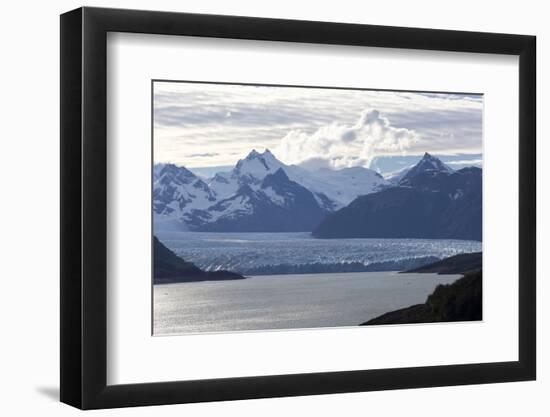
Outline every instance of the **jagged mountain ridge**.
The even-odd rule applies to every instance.
[[[312,172],[298,166],[282,164],[268,149],[262,153],[252,150],[246,157],[238,161],[231,171],[218,173],[208,180],[203,180],[185,168],[169,164],[155,165],[153,200],[156,228],[188,229],[202,231],[311,231],[321,219],[329,213],[344,206],[357,197],[387,187],[388,183],[376,172],[362,167],[351,168],[335,171],[326,169]]]
[[[330,211],[344,206],[360,195],[367,194],[388,184],[377,172],[361,167],[348,168],[340,170],[323,169],[311,171],[295,165],[287,165],[278,160],[267,148],[262,154],[253,149],[245,158],[238,161],[234,168],[229,172],[216,174],[208,183],[212,190],[223,199],[235,193],[241,184],[258,185],[266,175],[275,173],[278,169],[282,169],[291,180],[309,189],[314,195],[320,206]]]
[[[205,182],[190,171],[183,167],[178,167],[172,164],[159,164],[154,167],[153,172],[153,211],[155,228],[159,230],[186,230],[187,228],[183,220],[182,215],[196,209],[205,209],[216,202],[217,199],[215,194]]]
[[[482,240],[482,172],[480,168],[472,167],[454,171],[429,154],[425,154],[419,163],[412,168],[402,177],[397,186],[359,197],[347,206],[327,216],[313,231],[313,236],[321,238],[435,238]]]
[[[289,232],[310,231],[326,216],[327,211],[320,206],[314,196],[308,189],[289,179],[283,169],[279,168],[275,173],[267,175],[255,190],[248,184],[241,186],[234,195],[217,203],[206,211],[202,210],[195,210],[185,217],[189,224],[196,225],[197,230],[206,231],[229,232]]]
[[[454,170],[447,166],[442,161],[426,152],[421,160],[415,165],[406,171],[401,177],[398,182],[399,185],[406,186],[413,186],[417,185],[420,178],[442,178],[443,176],[452,174]]]

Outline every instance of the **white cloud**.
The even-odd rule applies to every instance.
[[[297,130],[291,130],[274,150],[277,157],[289,164],[300,164],[322,166],[324,160],[329,167],[337,169],[355,166],[368,166],[374,156],[389,154],[401,154],[420,139],[414,130],[392,126],[389,120],[376,109],[369,109],[363,111],[355,124],[349,125],[334,123],[322,126],[311,134]]]
[[[287,150],[284,155],[290,161],[305,158],[308,154],[311,163],[326,165],[326,156],[323,141],[343,135],[347,128],[349,138],[356,134],[355,138],[336,163],[337,141],[328,141],[325,147],[330,149],[335,163],[344,166],[365,163],[374,155],[422,155],[425,151],[435,154],[481,153],[483,96],[477,95],[434,93],[428,94],[409,92],[233,85],[201,83],[154,82],[154,152],[156,162],[172,162],[189,167],[232,165],[254,148],[259,149],[269,148],[275,152],[281,147],[281,139],[298,138],[307,152],[294,154]],[[375,135],[376,126],[371,124],[370,140],[361,141],[368,132],[368,127],[353,130],[359,124],[358,117],[364,109],[377,109],[381,120],[388,118],[389,125],[379,124],[385,134]],[[400,137],[399,131],[416,133],[418,140],[408,145],[406,138]],[[315,145],[304,139],[316,135],[320,137]],[[190,154],[214,154],[210,156],[188,158]],[[385,139],[372,140],[376,135]],[[337,146],[344,147],[344,140]],[[293,145],[293,152],[300,148]]]
[[[464,159],[466,160],[461,160],[449,161],[445,162],[446,164],[451,165],[471,166],[481,166],[482,164],[482,159]]]

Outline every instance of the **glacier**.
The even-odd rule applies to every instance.
[[[229,233],[166,231],[158,231],[157,236],[163,243],[181,257],[205,270],[229,270],[247,275],[293,274],[308,273],[382,271],[396,271],[414,268],[460,253],[479,252],[483,249],[480,241],[432,239],[314,239],[309,232],[299,233]]]

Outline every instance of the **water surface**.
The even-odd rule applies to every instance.
[[[342,273],[254,276],[244,280],[199,282],[158,285],[154,285],[154,335],[206,332],[226,332],[231,331],[308,328],[344,326],[355,326],[372,318],[393,310],[424,302],[437,285],[454,282],[461,275],[413,274],[402,274],[395,272],[361,272],[357,273]]]

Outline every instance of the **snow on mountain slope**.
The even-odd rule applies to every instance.
[[[194,209],[203,209],[207,208],[216,202],[217,198],[214,192],[210,189],[206,183],[190,171],[183,167],[179,167],[172,164],[164,164],[153,171],[153,207],[156,223],[168,222],[166,226],[170,225],[170,227],[177,226],[183,215]],[[184,225],[179,225],[180,230]]]
[[[399,182],[408,172],[414,165],[411,165],[389,173],[383,175],[385,180],[387,181],[393,185],[399,183]]]
[[[347,206],[327,216],[313,231],[313,236],[321,238],[417,238],[482,240],[482,169],[474,167],[464,168],[457,171],[450,170],[438,159],[426,153],[422,160],[409,171],[396,186],[389,187],[379,192],[363,196],[355,200]]]
[[[292,211],[307,206],[314,214],[311,218],[318,218],[317,214],[332,212],[346,205],[359,196],[377,191],[387,186],[388,182],[375,172],[361,167],[349,168],[336,171],[328,169],[310,171],[298,166],[285,164],[280,161],[267,149],[262,154],[253,149],[246,157],[238,161],[234,168],[228,172],[220,172],[210,179],[204,181],[185,168],[169,164],[156,164],[153,170],[155,226],[160,225],[179,228],[188,227],[193,229],[204,228],[207,223],[220,223],[223,217],[224,228],[230,228],[226,223],[231,219],[250,216],[262,208],[276,217],[282,215],[270,205],[284,208],[288,214],[297,215]],[[296,200],[296,195],[300,197],[301,205],[289,209]],[[309,220],[303,217],[302,222],[309,225]],[[263,182],[269,177],[269,186]]]
[[[158,179],[159,175],[162,170],[167,164],[165,163],[158,163],[153,166],[153,182],[154,182]]]
[[[426,152],[421,160],[413,167],[409,169],[406,173],[399,181],[399,185],[413,185],[410,183],[420,176],[424,176],[449,175],[455,172],[455,171],[446,165],[439,159]]]
[[[227,198],[234,194],[239,189],[239,183],[238,178],[233,177],[231,172],[222,172],[220,173],[216,173],[214,177],[207,181],[210,188],[219,198]]]
[[[286,166],[275,158],[271,152],[267,150],[262,153],[252,150],[245,159],[240,159],[235,166],[230,172],[217,173],[208,183],[209,187],[214,191],[219,198],[227,198],[233,195],[241,186],[246,185],[257,186],[266,176],[275,172],[280,168],[285,168]]]
[[[247,157],[238,161],[233,171],[234,173],[242,178],[250,178],[253,183],[256,180],[262,180],[267,175],[285,166],[283,163],[276,159],[272,153],[267,148],[262,154],[253,149],[247,156]]]
[[[186,222],[192,230],[202,231],[235,232],[272,232],[311,231],[329,212],[319,205],[311,191],[297,183],[289,179],[284,170],[280,167],[275,173],[266,175],[261,183],[254,186],[247,184],[242,185],[235,194],[218,202],[206,210],[194,210],[185,215]]]
[[[303,185],[310,190],[324,194],[335,203],[333,209],[338,209],[348,204],[359,196],[368,194],[379,190],[388,185],[387,181],[375,171],[366,168],[360,167],[345,168],[340,170],[333,170],[325,168],[312,172],[296,166],[289,166],[287,172],[290,178]]]
[[[311,171],[295,165],[287,165],[278,160],[270,151],[266,150],[262,153],[253,150],[246,158],[239,160],[232,172],[218,174],[209,181],[209,185],[220,197],[225,198],[233,194],[241,185],[248,184],[252,186],[257,185],[268,175],[274,173],[281,167],[290,179],[305,187],[311,191],[320,205],[330,211],[344,206],[360,195],[364,195],[378,190],[388,184],[381,176],[372,170],[361,167],[348,168],[340,170],[323,169]]]

